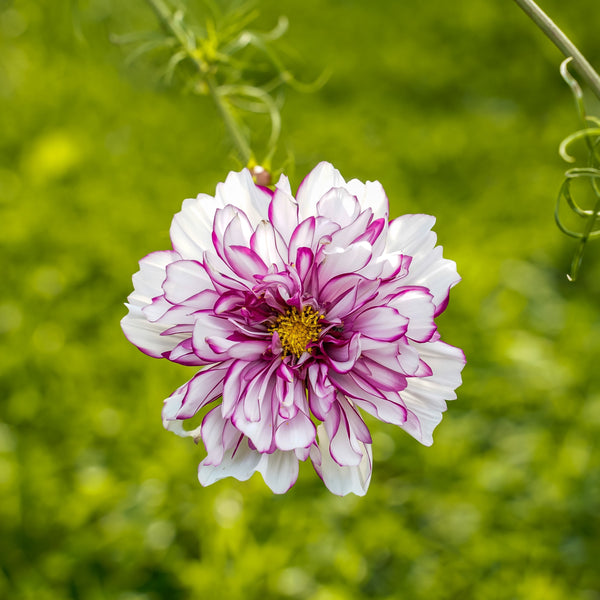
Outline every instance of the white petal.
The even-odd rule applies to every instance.
[[[362,241],[345,248],[335,247],[330,246],[324,249],[321,256],[323,257],[318,267],[318,274],[319,280],[323,286],[329,281],[342,274],[358,272],[369,263],[372,258],[372,247],[368,242]]]
[[[308,447],[315,439],[316,432],[315,427],[311,420],[302,411],[298,411],[293,418],[283,420],[275,432],[275,442],[278,448],[285,451]]]
[[[355,221],[360,212],[360,205],[354,196],[342,188],[333,188],[326,193],[319,201],[317,205],[317,214],[326,217],[344,227],[348,226]]]
[[[224,183],[217,184],[216,194],[216,198],[224,205],[230,204],[239,208],[244,211],[253,227],[256,227],[261,220],[268,220],[268,206],[271,198],[268,193],[256,186],[249,171],[245,169],[240,172],[230,172]]]
[[[345,187],[345,181],[337,169],[327,162],[321,162],[304,178],[299,187],[296,196],[299,206],[299,213],[300,221],[317,214],[317,204],[322,197],[330,190],[335,187]]]
[[[449,289],[460,281],[455,262],[442,257],[443,250],[441,246],[434,247],[437,239],[436,235],[430,230],[435,222],[435,217],[417,214],[401,216],[390,223],[388,233],[388,241],[386,249],[389,252],[398,252],[412,257],[408,275],[402,280],[404,285],[422,286],[428,288],[432,294],[437,309],[436,314],[443,309],[448,296]]]
[[[319,448],[311,447],[311,457],[315,469],[331,492],[337,495],[343,496],[352,493],[361,496],[365,495],[369,486],[372,470],[372,454],[371,445],[360,442],[362,454],[361,463],[355,466],[339,466],[332,458],[329,452],[329,439],[322,423],[317,429],[319,442]]]
[[[277,450],[271,454],[263,454],[256,470],[261,473],[265,482],[274,493],[278,494],[282,494],[286,492],[293,486],[297,479],[299,470],[299,464],[298,459],[293,451],[285,451]]]
[[[200,463],[198,471],[198,477],[201,485],[207,486],[217,481],[227,477],[233,477],[241,481],[245,481],[250,478],[256,470],[261,458],[261,454],[249,447],[246,439],[243,438],[239,446],[228,449],[219,465],[212,465],[206,464],[206,459]]]
[[[186,199],[183,203],[181,211],[174,216],[171,226],[170,235],[173,247],[183,258],[201,260],[203,251],[212,246],[212,234],[215,211],[223,206],[221,201],[206,194],[201,194],[193,199]]]
[[[383,187],[379,181],[363,183],[357,179],[353,179],[346,184],[346,188],[350,193],[356,197],[363,211],[370,207],[373,211],[375,218],[383,218],[388,219],[389,211],[389,206],[388,199]]]
[[[298,205],[292,196],[280,190],[276,190],[271,202],[269,209],[269,220],[274,228],[281,236],[284,240],[289,241],[293,232],[299,224],[298,215]]]
[[[413,256],[431,251],[435,246],[437,239],[436,234],[430,230],[434,225],[436,220],[434,216],[423,214],[406,214],[391,221],[389,225],[387,245],[385,249],[389,252],[397,252]]]
[[[202,265],[195,261],[187,260],[175,261],[166,267],[166,278],[163,285],[163,289],[166,297],[172,304],[179,304],[207,289],[213,289],[211,281]]]
[[[172,251],[158,251],[150,254],[139,260],[140,270],[133,275],[132,279],[134,286],[134,291],[128,296],[128,302],[133,305],[142,307],[150,304],[154,298],[162,294],[162,285],[166,277],[166,267],[167,265],[180,259],[179,253]]]
[[[290,183],[288,177],[283,174],[281,174],[279,179],[275,187],[278,190],[280,190],[291,196],[292,194]]]
[[[251,240],[251,247],[256,254],[262,259],[267,266],[276,265],[276,269],[279,271],[284,269],[284,263],[279,252],[275,233],[271,224],[263,220],[258,226]],[[285,255],[288,255],[286,250]]]
[[[147,320],[140,307],[129,304],[126,304],[130,312],[121,320],[121,326],[124,333],[128,340],[135,345],[143,352],[148,355],[157,358],[162,358],[164,353],[172,350],[181,342],[190,336],[188,334],[166,335],[167,336],[160,335],[166,330],[168,325],[157,323],[152,323]]]
[[[465,363],[464,353],[459,349],[440,341],[421,344],[413,344],[417,349],[421,358],[427,363],[432,370],[432,375],[427,377],[416,377],[408,378],[408,385],[400,394],[408,410],[417,419],[410,419],[402,427],[427,447],[433,443],[432,432],[442,418],[442,413],[447,409],[446,400],[452,400],[456,398],[455,389],[462,383],[461,372]]]
[[[436,326],[434,322],[434,306],[431,295],[425,290],[421,289],[408,289],[394,297],[387,305],[394,308],[401,314],[409,319],[406,335],[411,339],[418,342],[424,342],[429,341],[436,330]]]

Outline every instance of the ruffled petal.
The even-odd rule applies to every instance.
[[[224,206],[221,200],[205,194],[201,194],[193,199],[186,199],[183,203],[181,211],[174,216],[170,230],[170,235],[173,247],[184,259],[201,260],[205,250],[211,247],[212,243],[213,221],[216,210]]]
[[[348,226],[356,220],[360,212],[360,205],[355,197],[343,188],[337,187],[331,189],[321,197],[317,204],[317,215],[326,217],[344,227]]]
[[[356,179],[352,179],[346,184],[346,188],[350,193],[356,197],[363,210],[372,209],[375,218],[381,218],[388,219],[389,211],[389,204],[388,199],[383,187],[379,181],[372,182],[368,181],[364,183]]]
[[[407,387],[399,394],[412,417],[402,427],[423,444],[428,446],[433,443],[432,433],[435,428],[442,418],[442,414],[447,408],[446,401],[456,399],[455,389],[462,384],[461,373],[466,361],[462,350],[440,341],[417,345],[419,354],[433,372],[429,377],[409,377]]]
[[[254,228],[262,220],[268,219],[268,207],[272,196],[262,188],[255,184],[248,169],[244,169],[240,172],[230,172],[224,183],[217,184],[216,195],[216,199],[224,206],[229,204],[237,207],[244,211]]]
[[[412,260],[409,272],[403,281],[403,285],[421,286],[427,288],[431,292],[436,309],[436,316],[444,310],[447,300],[450,288],[460,281],[455,262],[442,257],[443,249],[441,246],[434,247],[438,237],[431,230],[436,218],[428,215],[415,214],[400,216],[389,224],[387,250],[411,256]]]
[[[316,429],[309,417],[303,411],[298,411],[294,417],[282,420],[275,433],[275,443],[280,450],[293,450],[297,448],[305,448],[311,445],[315,441]]]
[[[220,463],[215,465],[209,463],[207,458],[200,463],[198,470],[198,475],[199,481],[203,486],[207,486],[217,481],[227,477],[232,477],[241,481],[246,481],[253,475],[257,468],[262,456],[259,452],[250,448],[246,439],[240,436],[241,440],[239,444],[226,450]]]
[[[370,483],[372,471],[372,452],[370,444],[359,443],[362,457],[358,465],[348,466],[342,466],[333,460],[328,450],[330,441],[325,428],[322,424],[317,427],[318,435],[318,446],[312,446],[310,454],[314,468],[329,490],[336,495],[342,496],[353,493],[359,496],[365,496]]]
[[[263,454],[256,470],[261,473],[266,484],[275,494],[282,494],[288,491],[295,483],[297,479],[299,471],[299,462],[294,452],[286,452],[278,450],[270,454]]]
[[[379,341],[390,342],[397,340],[406,334],[409,320],[402,315],[395,309],[391,307],[381,306],[377,306],[363,311],[356,316],[352,323],[352,329],[360,333],[365,336]]]
[[[436,330],[436,325],[434,321],[434,315],[435,307],[432,300],[432,296],[425,288],[407,288],[396,295],[389,301],[388,305],[394,308],[403,316],[408,318],[408,326],[406,332],[406,336],[411,339],[418,342],[426,342],[431,339]]]
[[[317,215],[317,205],[319,201],[327,192],[333,188],[345,186],[345,181],[337,169],[327,162],[321,162],[305,177],[298,188],[296,196],[299,207],[299,219],[303,220],[311,216]]]
[[[165,295],[165,299],[172,304],[180,304],[193,297],[207,290],[214,292],[211,281],[203,265],[196,261],[188,260],[180,260],[170,263],[166,268],[166,276],[162,286]]]
[[[149,322],[139,306],[126,304],[130,312],[121,320],[121,327],[127,339],[136,346],[144,353],[155,358],[163,358],[163,355],[171,351],[181,342],[188,338],[190,334],[163,335],[168,326],[161,323]]]

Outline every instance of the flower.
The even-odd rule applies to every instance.
[[[433,444],[432,433],[460,381],[465,360],[462,351],[441,341],[434,320],[446,307],[450,288],[460,280],[454,262],[444,258],[431,229],[436,219],[424,214],[404,215],[388,223],[388,201],[380,182],[345,181],[332,164],[320,163],[302,182],[294,199],[287,178],[282,175],[274,191],[255,185],[249,171],[233,172],[217,187],[215,197],[204,194],[184,201],[182,211],[174,216],[170,231],[173,250],[153,252],[140,261],[140,269],[133,277],[134,291],[128,298],[129,313],[121,321],[126,337],[147,355],[202,368],[165,401],[162,415],[165,428],[204,443],[208,454],[199,467],[199,480],[204,486],[229,476],[245,481],[257,470],[274,493],[285,493],[297,480],[299,461],[310,459],[326,486],[335,494],[366,494],[372,471],[371,437],[360,411],[402,428],[426,446]],[[182,424],[203,409],[207,411],[200,426],[188,432]]]

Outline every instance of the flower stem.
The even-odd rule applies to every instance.
[[[219,91],[219,87],[214,77],[209,70],[209,65],[204,61],[195,45],[195,40],[185,29],[181,21],[177,19],[163,0],[146,0],[154,11],[164,28],[175,37],[188,57],[196,66],[207,87],[231,138],[241,155],[244,163],[248,164],[253,156],[252,151],[234,116],[230,106],[223,98]]]
[[[586,82],[595,95],[600,99],[600,77],[591,65],[579,50],[554,22],[550,18],[533,0],[514,0],[520,7],[535,23],[566,57],[572,57],[574,67],[580,75]]]

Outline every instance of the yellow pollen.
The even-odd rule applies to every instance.
[[[310,352],[312,349],[308,348],[309,344],[318,340],[322,327],[318,322],[322,319],[321,315],[308,305],[300,312],[294,307],[287,310],[285,314],[278,315],[274,325],[269,328],[270,332],[277,332],[282,346],[283,352],[282,357],[292,353],[298,358],[306,351]]]

